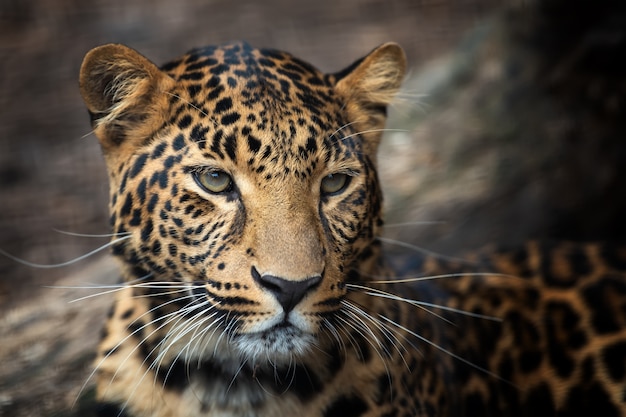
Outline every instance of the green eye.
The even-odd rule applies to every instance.
[[[321,191],[323,195],[329,195],[336,194],[342,191],[346,188],[349,183],[350,178],[347,174],[339,173],[334,174],[330,174],[323,178],[321,184]]]
[[[228,192],[232,190],[233,186],[233,182],[231,177],[226,173],[222,171],[216,170],[211,171],[196,173],[195,176],[196,181],[207,191],[211,193],[216,194]]]

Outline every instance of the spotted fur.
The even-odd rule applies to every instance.
[[[101,416],[165,417],[220,416],[319,416],[566,415],[626,415],[626,253],[610,247],[562,245],[551,249],[532,244],[518,252],[493,252],[468,264],[413,258],[391,268],[377,240],[382,226],[381,193],[376,171],[376,152],[385,120],[385,109],[400,86],[405,67],[404,53],[396,44],[385,44],[338,74],[325,74],[287,53],[235,44],[197,49],[160,68],[136,52],[122,45],[106,45],[89,51],[81,68],[80,85],[107,163],[111,189],[111,224],[115,233],[113,250],[120,262],[124,281],[105,326],[95,365]],[[397,279],[406,270],[432,279]]]

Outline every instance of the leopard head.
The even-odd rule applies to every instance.
[[[115,234],[114,253],[121,261],[124,279],[140,295],[152,295],[153,310],[166,319],[159,323],[172,340],[184,341],[202,358],[213,355],[240,360],[286,362],[333,338],[326,329],[341,313],[343,299],[347,296],[346,283],[357,278],[367,262],[375,262],[376,239],[381,225],[381,194],[376,171],[376,152],[386,117],[386,108],[399,87],[406,67],[403,49],[389,42],[339,73],[324,74],[308,64],[284,52],[252,48],[244,42],[222,46],[197,49],[160,68],[129,47],[111,44],[89,51],[80,71],[80,87],[107,164],[111,191],[111,223]]]

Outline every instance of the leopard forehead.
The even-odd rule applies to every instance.
[[[361,148],[352,128],[345,120],[341,103],[327,77],[308,64],[286,53],[270,50],[254,49],[243,42],[222,47],[211,47],[193,50],[182,58],[165,65],[162,69],[178,81],[178,87],[171,95],[172,104],[170,124],[184,133],[173,141],[180,146],[194,144],[202,154],[202,158],[224,160],[230,165],[236,164],[243,165],[266,180],[276,176],[292,175],[301,178],[309,176],[322,163],[338,163],[362,156]]]

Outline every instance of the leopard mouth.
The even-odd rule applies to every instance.
[[[221,353],[234,349],[235,355],[255,363],[261,363],[269,360],[274,364],[288,363],[296,358],[307,354],[316,343],[317,338],[307,325],[293,310],[285,314],[284,312],[278,314],[271,319],[266,320],[263,324],[259,323],[252,329],[246,332],[239,332],[235,331],[229,334],[229,337],[221,339],[221,343],[226,343],[231,346]],[[238,327],[236,323],[244,317],[237,318],[236,312],[214,308],[206,311],[206,315],[214,315],[213,320],[221,323],[221,327]],[[209,291],[203,286],[195,286],[191,288],[191,295],[199,302],[205,301]]]

